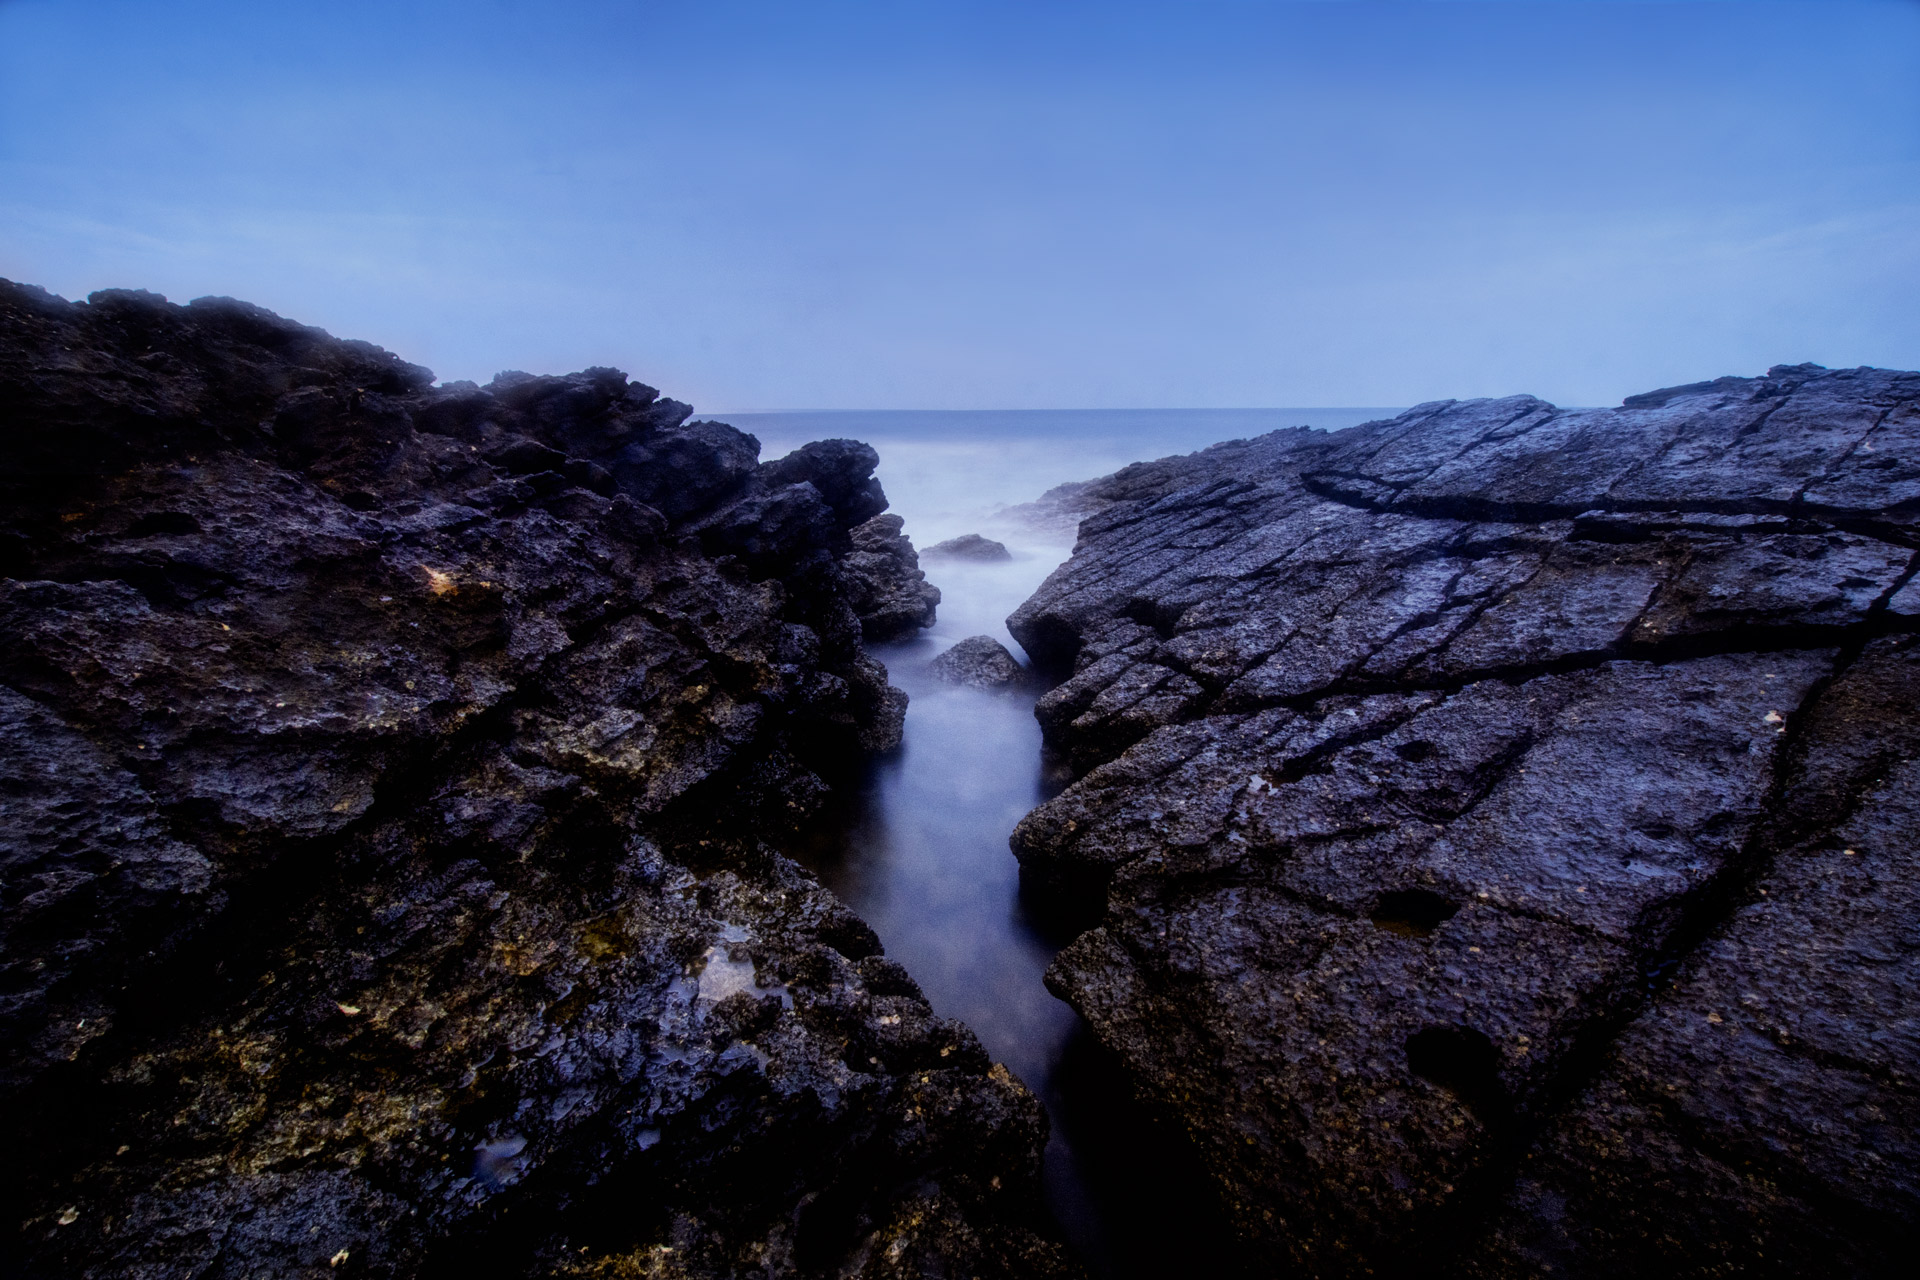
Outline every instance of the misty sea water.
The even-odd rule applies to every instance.
[[[1202,1263],[1215,1276],[1235,1273],[1224,1230],[1181,1151],[1136,1110],[1112,1064],[1073,1011],[1046,991],[1041,977],[1066,938],[1023,907],[1008,838],[1019,819],[1047,798],[1033,690],[989,692],[943,685],[927,673],[930,658],[975,633],[994,636],[1025,659],[1003,622],[1073,550],[1072,522],[1034,522],[1015,510],[1060,483],[1096,478],[1125,465],[1298,425],[1332,430],[1395,414],[1390,408],[1240,410],[882,411],[711,414],[761,439],[763,459],[773,459],[810,440],[843,437],[867,441],[880,452],[879,477],[917,548],[974,532],[1004,542],[1014,558],[995,564],[923,557],[923,567],[943,596],[934,627],[876,652],[910,700],[902,749],[874,767],[866,789],[807,857],[823,880],[875,929],[887,952],[913,974],[937,1013],[967,1022],[996,1061],[1003,1062],[1039,1096],[1053,1124],[1043,1169],[1047,1202],[1066,1236],[1096,1275],[1115,1279],[1178,1274]]]

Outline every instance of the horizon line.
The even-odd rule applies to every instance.
[[[1332,410],[1350,412],[1359,410],[1403,412],[1406,406],[1352,404],[1338,405],[1178,406],[1115,407],[1111,406],[922,408],[918,407],[854,408],[800,408],[697,410],[697,415],[806,414],[891,413],[1158,413],[1175,412],[1186,413],[1305,412]]]

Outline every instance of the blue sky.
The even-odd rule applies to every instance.
[[[0,0],[0,273],[74,297],[104,286],[148,287],[178,300],[221,292],[396,350],[449,378],[615,364],[708,411],[791,408],[1376,405],[1527,390],[1567,404],[1608,403],[1639,389],[1800,361],[1920,367],[1920,4],[1897,0],[1804,4],[1550,0],[1311,3],[589,3],[269,3]]]

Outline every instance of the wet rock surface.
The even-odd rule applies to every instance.
[[[32,1276],[1057,1275],[1071,1270],[1033,1224],[1042,1113],[962,1025],[939,1019],[867,927],[776,849],[868,755],[898,743],[905,699],[861,646],[865,593],[854,547],[884,504],[866,445],[828,440],[763,465],[756,442],[610,370],[435,387],[427,370],[227,299],[175,307],[149,294],[106,292],[81,305],[0,283],[0,392],[11,426],[0,484],[0,1047],[0,1090],[17,1153],[6,1165],[8,1273]]]
[[[963,639],[932,659],[928,667],[929,674],[943,682],[983,689],[1007,688],[1026,682],[1029,673],[1001,643],[989,636],[979,635]]]
[[[1617,410],[1563,411],[1532,398],[1436,403],[1341,433],[1284,432],[1130,468],[1093,485],[1077,552],[1008,623],[1031,656],[1061,679],[1036,710],[1069,787],[1024,820],[1013,838],[1029,888],[1083,928],[1049,973],[1154,1107],[1186,1131],[1256,1264],[1323,1274],[1892,1274],[1920,1224],[1916,894],[1920,894],[1920,711],[1912,580],[1920,519],[1920,374],[1797,366],[1635,397]]]
[[[941,597],[938,589],[927,582],[910,539],[905,536],[902,517],[881,513],[852,529],[853,550],[843,561],[851,601],[861,621],[865,639],[876,643],[902,639],[933,623]]]
[[[1011,561],[1012,555],[1004,544],[977,534],[965,534],[935,544],[927,548],[924,553],[928,558],[940,558],[987,563]]]

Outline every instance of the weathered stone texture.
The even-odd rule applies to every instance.
[[[861,619],[866,640],[882,642],[902,639],[933,623],[941,596],[939,590],[927,582],[912,544],[903,532],[904,522],[897,514],[879,514],[852,530],[853,551],[844,561],[852,601]]]
[[[1441,1267],[1487,1275],[1889,1271],[1920,1223],[1920,1152],[1909,1139],[1916,1116],[1912,828],[1920,717],[1908,651],[1920,487],[1920,374],[1799,366],[1637,397],[1617,410],[1563,411],[1531,398],[1432,404],[1342,433],[1285,432],[1130,468],[1097,484],[1075,554],[1008,623],[1035,660],[1062,679],[1036,708],[1051,750],[1075,782],[1023,821],[1013,840],[1029,885],[1090,925],[1060,956],[1048,980],[1125,1060],[1142,1094],[1186,1127],[1256,1256],[1326,1275]]]
[[[863,648],[851,530],[884,507],[867,446],[831,440],[761,465],[756,442],[610,370],[435,387],[426,370],[227,299],[175,307],[151,295],[109,291],[81,305],[0,283],[0,395],[10,428],[0,498],[0,1096],[20,1157],[6,1162],[8,1274],[82,1276],[918,1274],[929,1266],[1005,1276],[1061,1273],[1060,1252],[1032,1228],[1043,1116],[961,1025],[938,1019],[870,931],[776,848],[868,754],[898,743],[905,698]]]
[[[929,661],[928,672],[935,678],[948,683],[982,689],[1003,689],[1026,683],[1028,672],[1001,643],[989,636],[977,635],[959,641]]]

